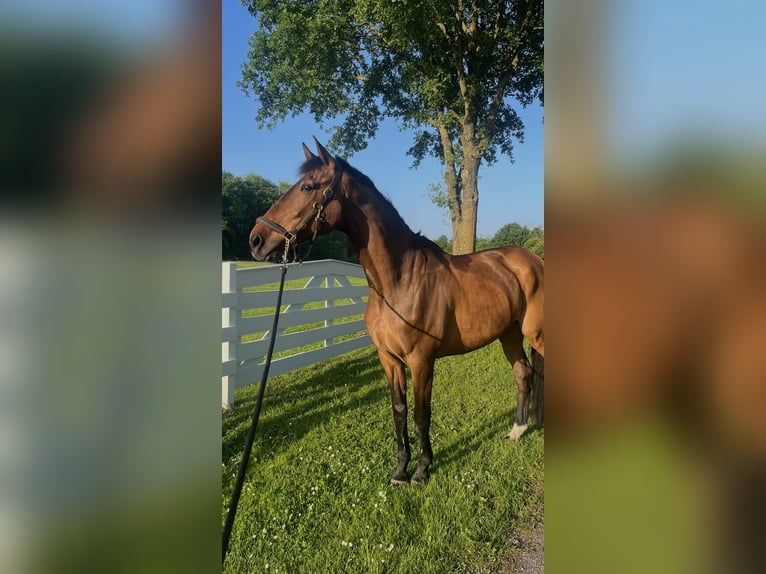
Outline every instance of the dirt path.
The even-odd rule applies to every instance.
[[[511,539],[513,545],[518,548],[516,553],[503,572],[509,574],[544,574],[544,523],[542,520],[533,530],[526,532],[512,534]]]

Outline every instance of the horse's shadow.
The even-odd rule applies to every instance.
[[[489,419],[467,432],[460,433],[447,441],[433,440],[434,460],[430,470],[432,474],[452,468],[460,469],[469,460],[474,453],[481,450],[484,445],[493,441],[501,441],[509,448],[517,448],[522,447],[524,442],[543,432],[543,427],[532,423],[527,430],[517,442],[505,438],[507,431],[515,416],[515,408],[508,408]],[[410,440],[417,441],[417,436]]]
[[[268,457],[276,456],[302,440],[315,429],[331,418],[372,408],[380,409],[390,416],[390,398],[385,376],[375,353],[371,351],[319,366],[313,373],[297,384],[285,384],[285,380],[290,374],[280,376],[268,382],[263,401],[263,408],[256,435],[256,450],[265,447]],[[446,440],[434,437],[434,462],[431,469],[432,473],[460,467],[488,441],[502,440],[515,415],[515,406],[510,406],[475,427],[455,435]],[[256,392],[249,392],[239,399],[236,406],[223,416],[222,460],[227,463],[241,456],[252,419]],[[395,436],[392,422],[390,430],[381,435],[380,444],[391,446],[391,466],[395,465]],[[543,431],[539,425],[530,425],[521,441]],[[417,433],[411,432],[409,439],[414,448],[418,443]],[[339,400],[337,394],[339,385],[343,385],[345,397]],[[439,426],[439,413],[434,413],[434,423]],[[505,441],[511,449],[517,443]]]

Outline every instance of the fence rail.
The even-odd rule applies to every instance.
[[[285,289],[275,345],[275,356],[268,374],[275,376],[367,346],[371,341],[362,318],[369,292],[368,285],[352,285],[350,278],[366,279],[361,266],[335,260],[323,260],[288,266],[287,281],[307,279],[301,288]],[[224,262],[222,266],[222,406],[233,406],[235,389],[260,381],[264,367],[263,360],[267,350],[280,277],[279,265],[238,269],[235,262]]]

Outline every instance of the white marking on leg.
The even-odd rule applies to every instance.
[[[510,433],[506,437],[507,439],[515,441],[519,439],[529,426],[527,425],[519,425],[514,423],[513,427]]]

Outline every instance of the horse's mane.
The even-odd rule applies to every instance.
[[[336,157],[335,161],[338,166],[379,199],[384,208],[406,228],[410,229],[390,199],[379,191],[371,179],[367,176],[349,164],[346,160]],[[305,175],[315,169],[320,169],[324,164],[320,158],[316,156],[307,160],[299,167],[298,171],[299,175]],[[435,246],[432,241],[420,233],[412,232],[415,237],[423,240],[423,244],[432,244]]]

